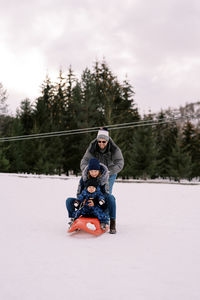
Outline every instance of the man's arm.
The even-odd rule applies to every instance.
[[[120,172],[123,169],[124,165],[124,159],[121,151],[118,147],[113,155],[113,161],[114,165],[109,168],[109,170],[111,174],[112,176],[112,174],[116,174]]]

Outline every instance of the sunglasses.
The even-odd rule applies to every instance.
[[[99,144],[102,143],[104,144],[108,142],[106,141],[98,141]]]

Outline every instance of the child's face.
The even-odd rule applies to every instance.
[[[99,170],[90,170],[89,173],[91,177],[95,177],[96,178],[99,174]]]
[[[96,191],[96,187],[92,186],[88,186],[87,191],[90,193],[94,193]]]

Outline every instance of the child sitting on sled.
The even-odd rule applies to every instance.
[[[95,178],[92,178],[87,181],[85,189],[84,189],[78,197],[79,198],[75,201],[75,205],[80,208],[74,213],[74,219],[76,219],[80,217],[81,216],[98,218],[100,222],[102,230],[106,230],[106,226],[109,222],[109,219],[107,215],[103,212],[102,208],[105,208],[106,205],[104,196],[101,191],[97,181]]]

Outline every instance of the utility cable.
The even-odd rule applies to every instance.
[[[9,137],[4,137],[0,138],[0,142],[4,142],[17,141],[35,139],[42,138],[55,137],[73,135],[85,133],[90,133],[98,131],[100,127],[98,126],[99,127],[85,128],[81,129],[77,129],[62,131],[51,132],[36,134],[25,135]],[[139,127],[144,126],[149,126],[160,125],[164,124],[177,122],[179,120],[195,118],[199,118],[199,115],[196,116],[192,115],[187,115],[185,116],[180,116],[176,118],[172,117],[168,117],[167,119],[148,120],[144,120],[126,123],[117,124],[111,125],[105,125],[104,127],[108,128],[110,130]]]

